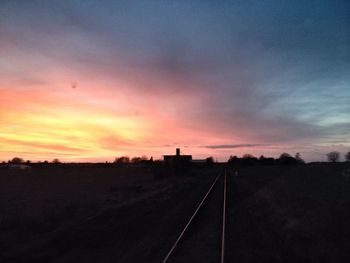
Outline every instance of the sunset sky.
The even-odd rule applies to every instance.
[[[55,158],[65,161],[110,161],[120,155],[137,156],[146,155],[158,159],[164,154],[174,153],[176,146],[197,158],[212,156],[224,162],[231,155],[241,155],[245,153],[277,157],[284,151],[293,155],[298,151],[306,161],[325,160],[325,153],[334,150],[344,153],[350,150],[350,1],[206,1],[202,0],[194,1],[109,1],[105,0],[39,1],[1,0],[0,5],[0,161],[6,161],[16,156],[32,160],[51,160]]]

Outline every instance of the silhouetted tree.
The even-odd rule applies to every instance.
[[[300,153],[298,152],[297,152],[294,158],[295,158],[296,161],[301,164],[305,163],[305,162],[301,157]]]
[[[137,163],[141,162],[142,158],[141,160],[141,157],[134,157],[131,159],[131,163]]]
[[[350,150],[349,152],[345,154],[345,161],[350,162]]]
[[[54,158],[52,162],[53,164],[57,164],[61,163],[59,159],[55,158],[55,160]]]
[[[239,166],[240,164],[240,158],[239,158],[236,156],[230,156],[228,162],[230,165],[235,166]]]
[[[232,156],[232,154],[229,158],[228,162],[230,162],[240,159],[236,156]]]
[[[328,153],[327,154],[327,158],[329,162],[337,162],[339,160],[340,156],[339,152],[335,151],[333,151]]]
[[[208,156],[205,160],[207,165],[211,165],[214,164],[214,159],[211,155],[209,158]]]
[[[246,166],[252,166],[257,164],[258,163],[258,159],[254,156],[251,154],[244,154],[242,158],[241,159],[241,165]]]
[[[24,163],[24,159],[23,159],[19,157],[14,157],[10,162],[14,164],[20,164]]]
[[[296,159],[291,156],[290,154],[286,153],[282,153],[278,159],[275,161],[279,164],[284,165],[291,165],[296,164],[298,163]]]
[[[271,157],[264,157],[262,154],[259,158],[259,164],[264,165],[274,165],[275,159]]]
[[[130,163],[130,158],[127,156],[123,156],[121,157],[116,157],[114,163],[118,164],[119,165],[126,164]]]
[[[279,158],[282,158],[291,157],[291,155],[287,153],[282,153]]]
[[[144,155],[140,157],[134,157],[131,159],[131,163],[137,163],[146,162],[148,159],[148,157]]]

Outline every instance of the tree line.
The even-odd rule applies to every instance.
[[[262,155],[258,158],[251,154],[245,154],[241,157],[234,156],[230,156],[228,162],[230,165],[239,166],[266,165],[285,165],[304,164],[305,162],[301,157],[300,153],[297,153],[294,157],[287,153],[282,153],[279,157],[280,158],[266,157]],[[340,161],[340,153],[336,151],[333,151],[326,154],[328,162],[336,162]],[[344,155],[346,162],[350,162],[350,151]]]
[[[327,160],[330,162],[338,162],[340,159],[340,153],[336,151],[332,151],[332,152],[327,153]],[[346,162],[350,162],[350,152],[347,152],[344,156]]]
[[[240,158],[236,156],[230,156],[229,161],[228,159],[228,164],[234,166],[244,166],[265,165],[287,165],[304,164],[305,162],[301,157],[300,153],[297,153],[293,158],[290,154],[286,153],[282,153],[279,158],[276,159],[272,157],[266,157],[262,155],[258,158],[251,154],[245,154]]]
[[[245,154],[241,157],[234,156],[230,156],[227,163],[234,165],[263,165],[286,164],[302,164],[306,162],[301,158],[300,153],[297,153],[294,157],[287,153],[283,153],[278,157],[280,158],[266,157],[262,155],[258,158],[251,154]],[[144,155],[142,156],[136,156],[131,158],[128,156],[124,156],[116,157],[113,162],[115,164],[133,164],[142,163],[153,162],[153,157],[149,158]],[[326,154],[328,162],[336,162],[340,161],[341,155],[338,151],[332,151]],[[14,164],[31,164],[32,162],[19,157],[15,157],[7,162],[7,163]],[[46,160],[47,161],[37,162],[46,164],[50,163],[55,164],[60,164],[61,162],[57,157],[50,162]],[[346,162],[350,162],[350,150],[344,156]],[[207,163],[214,163],[214,157],[209,157],[205,159]],[[6,163],[4,160],[3,164]]]

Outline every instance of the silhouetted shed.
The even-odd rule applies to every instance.
[[[176,155],[163,155],[164,161],[171,169],[176,174],[189,171],[190,167],[191,167],[192,155],[182,155],[180,154],[180,150],[178,147],[176,150]]]

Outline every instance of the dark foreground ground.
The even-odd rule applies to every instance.
[[[160,262],[215,177],[223,167],[196,168],[190,175],[177,177],[154,178],[151,168],[126,168],[102,167],[39,168],[28,171],[0,170],[0,262]],[[230,168],[229,214],[227,240],[227,255],[231,262],[275,262],[348,262],[350,253],[350,182],[341,175],[345,164],[311,164],[303,166],[293,166],[249,167],[238,169],[238,177],[233,176],[235,169]]]
[[[310,164],[305,166],[279,167],[249,168],[241,169],[240,175],[236,180],[235,188],[236,196],[233,196],[233,207],[230,211],[231,222],[230,235],[228,242],[230,259],[234,258],[238,262],[349,262],[350,254],[350,181],[341,175],[346,164]]]

